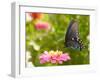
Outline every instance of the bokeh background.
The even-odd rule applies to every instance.
[[[57,64],[58,66],[65,65],[78,65],[89,64],[90,60],[89,62],[89,25],[90,23],[89,18],[90,20],[89,15],[70,14],[59,14],[43,13],[35,13],[27,12],[25,16],[26,16],[26,53],[27,57],[26,55],[28,61],[26,62],[28,63],[32,63],[33,66],[53,66],[53,63],[52,65],[44,64],[40,64],[39,59],[40,58],[38,58],[40,54],[41,54],[45,51],[49,51],[54,50],[54,51],[59,50],[65,52],[66,52],[70,55],[71,59],[70,61],[65,62],[62,64]],[[65,38],[65,34],[67,30],[69,24],[72,19],[74,19],[78,21],[80,37],[82,40],[85,46],[85,47],[86,48],[81,51],[73,49],[67,48],[65,47],[64,43]]]

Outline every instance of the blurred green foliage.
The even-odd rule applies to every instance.
[[[54,50],[54,51],[58,50],[69,53],[70,57],[71,55],[71,60],[62,64],[59,65],[76,65],[85,64],[89,64],[89,38],[88,40],[89,34],[89,16],[87,15],[78,15],[74,14],[76,15],[68,14],[43,14],[44,17],[40,20],[43,21],[45,21],[49,23],[51,28],[49,31],[43,30],[38,30],[36,29],[34,23],[35,25],[35,20],[30,21],[26,21],[26,53],[28,50],[31,54],[31,60],[30,60],[33,64],[33,66],[49,66],[45,64],[40,64],[39,61],[38,56],[45,51],[47,51]],[[67,30],[69,24],[72,19],[74,19],[78,21],[79,27],[80,38],[84,41],[83,42],[86,47],[82,51],[70,49],[66,47],[65,47],[64,43],[65,38],[65,34]]]

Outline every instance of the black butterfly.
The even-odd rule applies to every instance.
[[[82,39],[81,41],[79,37],[78,26],[78,22],[74,20],[72,20],[69,25],[65,36],[65,46],[68,47],[75,49],[77,49],[81,51],[84,47],[82,41]]]

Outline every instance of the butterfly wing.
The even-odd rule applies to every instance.
[[[68,28],[68,29],[65,36],[65,46],[68,47],[76,49],[80,49],[80,51],[83,47],[82,44],[83,46],[82,42],[79,37],[78,27],[78,23],[76,21],[72,20],[69,25]]]

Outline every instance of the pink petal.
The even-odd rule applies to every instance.
[[[51,64],[52,62],[53,64],[56,63],[56,60],[51,60]]]
[[[54,61],[55,60],[57,59],[57,55],[56,57],[55,55],[51,57]]]
[[[60,58],[62,59],[60,60],[66,61],[67,59],[67,55],[66,54],[62,54]]]
[[[44,64],[46,62],[44,60],[40,60],[40,64]]]
[[[71,60],[70,56],[67,56],[67,59],[70,60]]]
[[[62,61],[58,61],[59,64],[62,64],[64,62]]]

